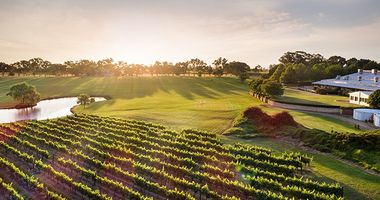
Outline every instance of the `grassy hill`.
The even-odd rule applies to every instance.
[[[165,122],[169,126],[177,128],[190,127],[195,127],[220,132],[227,128],[231,120],[243,109],[252,103],[252,98],[248,94],[247,85],[233,78],[209,78],[187,77],[170,77],[112,78],[80,78],[76,77],[68,78],[39,78],[27,77],[25,78],[6,78],[0,79],[0,107],[11,106],[15,104],[11,98],[5,96],[12,84],[24,81],[36,86],[38,91],[42,94],[42,98],[65,96],[75,96],[81,93],[85,93],[95,96],[108,96],[112,98],[109,101],[96,103],[85,109],[77,107],[76,111],[80,112],[91,113],[104,116],[111,116],[147,120],[159,123]]]
[[[230,124],[237,114],[250,105],[260,105],[263,103],[248,95],[248,88],[246,83],[242,83],[238,80],[234,78],[212,78],[184,77],[128,77],[124,78],[100,77],[19,77],[4,77],[0,79],[0,108],[10,107],[16,104],[11,98],[6,95],[11,85],[24,81],[36,86],[38,91],[42,94],[42,98],[58,97],[63,96],[76,96],[83,92],[94,96],[109,96],[112,100],[96,103],[85,109],[78,107],[74,111],[89,113],[104,116],[110,116],[146,120],[158,123],[164,123],[169,126],[179,129],[184,128],[199,128],[219,133],[228,128]],[[328,117],[296,111],[290,111],[296,121],[310,128],[316,128],[331,132],[331,127],[338,131],[356,131],[351,124]],[[268,112],[278,112],[282,109],[262,107]]]

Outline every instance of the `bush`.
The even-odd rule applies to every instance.
[[[272,116],[269,115],[264,112],[259,108],[255,107],[251,107],[246,109],[243,113],[244,117],[254,120],[254,122],[256,121],[260,124],[268,126],[280,127],[285,126],[297,126],[297,123],[293,118],[288,112],[284,112],[278,113]]]
[[[268,81],[261,85],[261,89],[265,95],[272,97],[275,96],[283,95],[284,91],[284,89],[280,83],[273,81]]]
[[[267,114],[263,112],[260,108],[256,107],[250,107],[246,109],[243,113],[243,115],[249,119],[257,119],[261,121],[269,121],[271,117]]]
[[[371,94],[370,95],[368,101],[368,103],[371,107],[376,108],[380,108],[380,90],[377,90],[375,91]]]
[[[317,94],[323,94],[321,95],[330,94],[338,94],[338,90],[334,88],[316,88],[316,90],[315,90]]]
[[[281,112],[276,114],[271,117],[271,123],[272,125],[277,127],[282,126],[296,126],[297,124],[293,117],[287,112]]]

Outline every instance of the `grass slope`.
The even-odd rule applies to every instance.
[[[229,127],[230,124],[237,114],[250,105],[257,106],[263,103],[247,94],[248,89],[247,85],[233,78],[209,78],[187,77],[143,77],[139,78],[85,77],[81,78],[75,77],[0,77],[0,107],[14,106],[16,102],[6,95],[11,85],[24,81],[36,86],[43,98],[66,96],[76,96],[82,93],[87,93],[94,96],[110,96],[112,99],[108,101],[95,103],[85,109],[78,107],[74,110],[77,112],[82,112],[104,116],[111,116],[151,121],[158,123],[164,123],[176,129],[187,128],[199,128],[215,132],[221,132]],[[296,121],[309,128],[317,128],[328,132],[332,129],[339,131],[356,131],[352,124],[329,117],[297,111],[290,111]],[[271,114],[282,111],[282,109],[261,106],[263,110]],[[304,99],[310,93],[305,92]],[[328,97],[328,95],[320,95],[318,96]]]
[[[300,90],[294,88],[286,87],[284,93],[284,95],[278,97],[275,99],[283,102],[296,103],[308,104],[317,105],[329,105],[347,107],[353,107],[356,105],[348,103],[348,97],[344,96],[332,95],[322,95]]]
[[[108,101],[96,103],[85,109],[77,107],[75,111],[95,114],[105,116],[111,116],[147,120],[158,123],[164,123],[174,128],[195,127],[210,130],[216,132],[220,132],[228,127],[231,120],[244,108],[251,104],[252,98],[248,95],[246,83],[242,83],[236,79],[232,78],[209,78],[187,77],[161,77],[125,78],[80,78],[76,77],[70,78],[38,78],[28,77],[26,78],[4,78],[0,79],[0,107],[14,105],[13,99],[4,95],[8,92],[10,86],[16,83],[24,81],[36,86],[43,98],[63,96],[75,96],[81,93],[87,93],[91,95],[110,96],[112,99]]]

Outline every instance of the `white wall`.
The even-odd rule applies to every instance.
[[[361,97],[363,100],[363,98],[367,100],[368,100],[369,96],[369,95],[364,94],[360,92],[353,92],[355,93],[350,93],[349,99],[349,103],[358,105],[367,106],[368,108],[369,104],[362,100],[361,101]]]

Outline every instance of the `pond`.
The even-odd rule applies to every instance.
[[[77,97],[66,97],[62,98],[44,100],[40,101],[36,106],[30,108],[12,109],[0,109],[0,123],[6,123],[19,121],[24,120],[39,120],[56,118],[65,116],[72,115],[71,108],[77,105]],[[94,97],[96,102],[107,100],[103,97]]]

